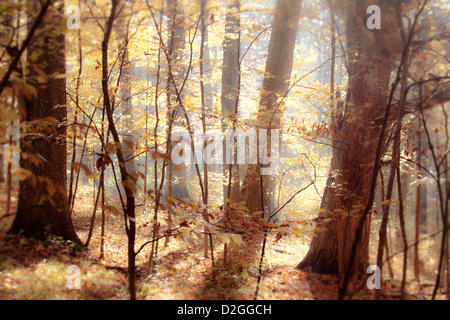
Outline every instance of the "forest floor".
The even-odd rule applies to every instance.
[[[80,252],[74,251],[72,247],[56,239],[51,239],[43,242],[11,235],[6,232],[14,217],[12,216],[0,220],[0,299],[128,299],[127,264],[127,239],[123,225],[123,218],[107,213],[105,223],[105,238],[104,257],[100,260],[100,233],[101,217],[97,216],[94,232],[87,251]],[[245,243],[230,250],[229,257],[225,266],[222,259],[223,245],[216,240],[215,257],[215,264],[213,268],[210,256],[205,259],[202,248],[202,239],[192,239],[194,243],[183,241],[180,237],[172,238],[166,246],[161,239],[153,270],[148,273],[149,244],[137,255],[137,293],[139,299],[174,299],[197,300],[220,299],[226,300],[253,299],[257,283],[260,254],[260,247]],[[270,235],[267,240],[258,299],[271,300],[280,300],[337,299],[337,277],[298,271],[294,268],[307,252],[309,242],[307,238],[288,235],[276,242],[274,236]],[[408,280],[407,292],[406,299],[429,299],[432,286],[432,271],[428,280],[419,284],[413,280]],[[382,282],[382,299],[400,299],[401,261],[396,267],[394,259],[394,268],[396,280]],[[92,213],[86,211],[73,213],[74,228],[83,242],[87,237]],[[150,228],[146,222],[150,213],[137,214],[138,228],[136,245],[137,249],[150,238]],[[366,278],[350,283],[349,292],[355,292],[352,299],[372,299],[374,291],[368,290],[365,284]],[[79,267],[81,278],[81,286],[80,290],[67,288],[68,279],[73,273],[72,265]],[[5,197],[0,194],[0,212],[4,212]]]

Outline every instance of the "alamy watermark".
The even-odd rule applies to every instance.
[[[79,266],[75,265],[70,265],[67,269],[66,274],[67,272],[67,276],[66,287],[69,289],[81,289],[81,270]]]
[[[375,265],[371,265],[367,268],[366,272],[367,274],[371,274],[368,278],[366,282],[366,284],[367,288],[371,290],[376,289],[381,289],[381,270],[379,266]]]
[[[65,10],[67,17],[67,25],[68,29],[80,29],[81,27],[81,11],[79,6],[77,5],[70,5],[65,8]]]
[[[70,5],[66,7],[67,25],[68,29],[81,29],[81,8],[77,5]],[[376,29],[381,29],[381,10],[379,6],[375,5],[371,5],[367,8],[366,13],[371,15],[367,18],[366,23],[367,28],[371,30]]]
[[[366,12],[367,14],[371,14],[371,16],[366,20],[366,24],[367,28],[371,30],[376,29],[381,29],[381,10],[379,6],[375,5],[371,5],[367,8]]]
[[[262,165],[260,171],[260,175],[274,175],[278,169],[280,153],[279,129],[274,129],[270,130],[262,129],[257,130],[252,129],[245,131],[241,129],[234,130],[229,129],[224,132],[217,130],[207,130],[203,135],[190,135],[187,130],[172,132],[172,141],[178,142],[173,148],[171,154],[171,159],[173,163],[177,165],[186,164],[200,164],[205,163],[209,165],[216,164],[233,164],[235,161],[235,143],[236,145],[236,164],[257,164],[259,155],[259,161]],[[270,156],[268,150],[268,144],[270,147]]]

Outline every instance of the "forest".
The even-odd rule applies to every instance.
[[[449,206],[450,202],[450,2],[443,0],[1,0],[0,9],[0,300],[450,300]]]

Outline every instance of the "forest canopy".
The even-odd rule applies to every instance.
[[[450,5],[444,0],[135,0],[43,0],[39,1],[2,0],[0,11],[0,299],[10,299],[450,299],[449,215],[450,189],[449,157],[450,59]]]

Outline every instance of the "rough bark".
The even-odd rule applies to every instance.
[[[349,75],[348,92],[344,114],[337,114],[338,120],[335,129],[335,136],[338,140],[334,145],[329,177],[327,181],[321,206],[327,212],[319,214],[319,219],[332,218],[325,231],[313,238],[307,255],[297,267],[299,269],[311,268],[314,273],[337,273],[347,270],[348,262],[359,219],[368,199],[372,173],[380,125],[385,109],[393,59],[398,55],[397,50],[401,48],[397,40],[396,27],[389,30],[367,30],[365,24],[366,10],[369,3],[365,1],[357,1],[354,6],[341,6],[345,8]],[[363,227],[361,239],[357,246],[357,251],[351,274],[364,273],[368,265],[368,250],[370,226],[370,216]],[[382,25],[395,25],[395,17],[396,3],[387,1],[377,1],[382,11]]]
[[[6,181],[5,176],[5,157],[7,138],[7,124],[8,120],[7,116],[7,112],[2,112],[0,115],[0,183],[4,183]],[[12,25],[12,20],[13,14],[5,14],[2,18],[0,25],[0,39],[1,43],[9,44],[13,42],[13,33],[11,29]],[[13,57],[9,56],[7,57],[3,57],[2,62],[7,62],[11,63]],[[6,2],[8,6],[12,6],[12,2],[10,0]]]
[[[66,119],[67,115],[65,90],[67,81],[59,75],[65,75],[65,53],[64,34],[55,28],[63,17],[63,2],[57,2],[52,5],[47,13],[47,18],[54,21],[41,26],[37,30],[35,39],[30,45],[27,58],[30,73],[28,85],[33,86],[36,91],[36,95],[30,94],[25,95],[22,111],[22,119],[23,129],[21,141],[21,148],[20,167],[28,171],[27,178],[20,182],[17,213],[10,232],[41,238],[50,235],[57,236],[80,243],[73,227],[68,206],[66,190],[67,175],[66,168]],[[49,77],[46,83],[38,83],[37,77],[39,68]],[[32,55],[40,51],[38,58],[33,59]]]

